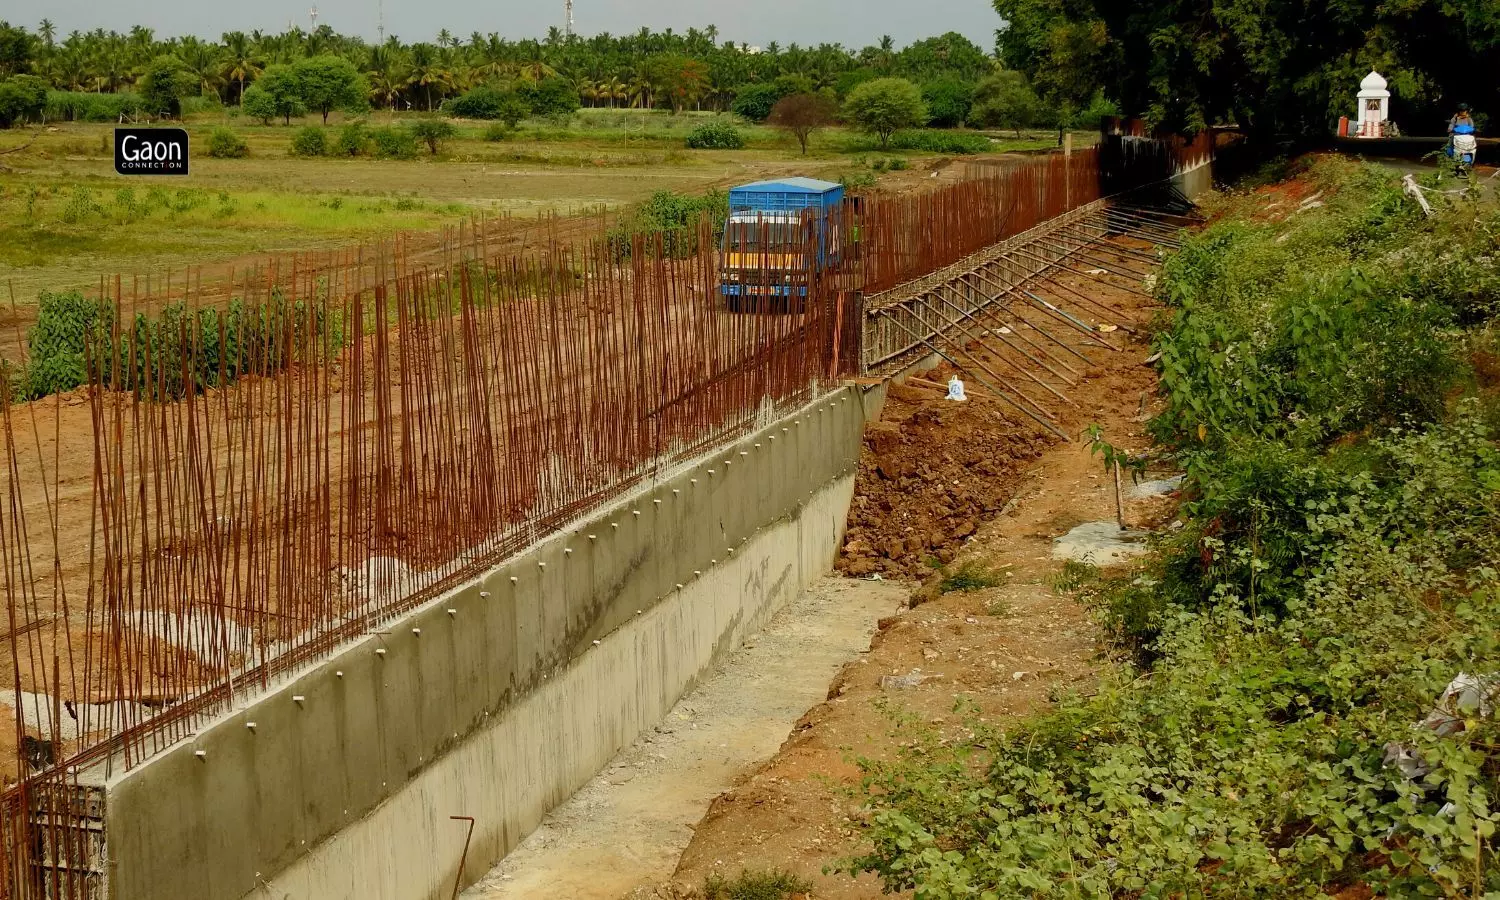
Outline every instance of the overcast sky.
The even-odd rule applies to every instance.
[[[760,45],[771,42],[813,44],[826,41],[861,47],[876,42],[882,34],[891,34],[899,45],[947,31],[958,31],[990,51],[998,18],[988,0],[672,0],[575,0],[575,18],[579,34],[632,32],[646,25],[658,30],[718,25],[721,39]],[[159,37],[184,34],[213,37],[230,30],[283,31],[290,20],[307,29],[312,0],[255,0],[251,2],[175,2],[159,0],[0,0],[0,18],[32,28],[45,15],[57,25],[60,38],[73,29],[86,30],[98,27],[123,31],[138,23],[154,28]],[[430,40],[444,27],[459,36],[495,31],[510,37],[542,36],[549,26],[563,24],[563,0],[318,0],[319,21],[343,33],[375,38],[378,5],[383,2],[386,31],[407,41]]]

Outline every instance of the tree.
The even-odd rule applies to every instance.
[[[975,88],[974,101],[970,115],[970,123],[978,127],[1014,129],[1018,137],[1021,129],[1041,124],[1041,102],[1024,75],[1016,70],[1002,70],[982,80]]]
[[[773,84],[751,84],[740,87],[731,105],[731,111],[751,121],[764,122],[769,116],[776,104],[784,97],[779,88]]]
[[[29,72],[35,51],[35,39],[23,28],[12,26],[0,20],[0,78],[16,74]]]
[[[666,96],[674,115],[703,96],[707,89],[709,72],[702,62],[680,55],[668,55],[654,58],[647,66],[646,78],[652,83],[656,97]]]
[[[950,78],[972,83],[988,72],[992,66],[992,61],[985,51],[962,35],[955,32],[950,32],[943,35],[915,42],[895,55],[893,68],[895,74],[922,81]]]
[[[859,128],[877,137],[881,148],[886,147],[892,134],[899,129],[920,126],[928,121],[928,113],[917,86],[902,78],[883,78],[863,83],[851,91],[844,108],[845,117]]]
[[[813,132],[835,122],[836,108],[832,100],[823,95],[804,93],[791,95],[778,101],[767,119],[767,123],[786,131],[795,137],[799,144],[802,154],[806,155],[810,137]]]
[[[235,31],[223,34],[224,52],[224,77],[238,86],[236,97],[242,102],[247,82],[252,81],[264,71],[263,63],[247,36],[242,32]]]
[[[251,116],[262,119],[267,125],[273,117],[283,117],[288,126],[292,117],[305,114],[306,108],[302,101],[298,82],[289,65],[274,65],[268,67],[252,88],[248,89],[244,98],[245,111]]]
[[[138,84],[142,107],[148,114],[176,119],[181,113],[181,98],[197,93],[198,79],[178,57],[163,55],[152,60]]]
[[[950,75],[924,85],[922,95],[930,113],[930,124],[937,127],[950,128],[962,125],[968,118],[974,99],[974,85]]]
[[[411,127],[413,137],[427,145],[432,155],[436,155],[439,151],[440,145],[445,141],[450,140],[456,135],[456,130],[450,122],[436,119],[426,119],[413,123]]]
[[[30,120],[39,119],[47,101],[47,82],[39,77],[28,75],[16,75],[0,82],[0,128],[9,128],[16,124]]]
[[[1253,136],[1326,134],[1337,115],[1351,111],[1360,78],[1374,67],[1389,80],[1399,105],[1417,119],[1410,126],[1440,134],[1450,106],[1465,99],[1479,109],[1500,109],[1500,14],[1493,0],[1409,0],[1399,3],[1359,0],[1329,4],[1276,0],[1252,4],[1227,0],[1146,2],[1142,0],[992,0],[1007,25],[998,35],[999,52],[1007,65],[1025,72],[1047,102],[1077,110],[1089,107],[1101,87],[1128,112],[1172,130],[1192,130],[1222,122],[1234,122]]]
[[[368,108],[367,94],[368,87],[363,77],[353,63],[341,57],[329,55],[322,55],[299,60],[291,66],[290,75],[294,83],[296,95],[307,108],[321,114],[322,120],[326,126],[330,112],[335,109],[363,110]]]

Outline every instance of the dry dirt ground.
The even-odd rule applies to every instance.
[[[900,742],[886,705],[943,728],[960,728],[954,704],[966,699],[990,722],[1016,721],[1047,707],[1062,693],[1087,689],[1101,663],[1096,632],[1086,611],[1053,588],[1064,564],[1052,558],[1053,539],[1084,523],[1115,520],[1115,487],[1082,433],[1097,422],[1116,446],[1140,451],[1155,382],[1144,325],[1153,313],[1149,300],[1075,278],[1069,283],[1108,305],[1138,333],[1111,333],[1117,354],[1080,344],[1094,363],[1069,395],[1079,405],[1064,417],[1071,444],[1040,439],[1000,420],[983,400],[955,405],[918,381],[893,388],[880,421],[867,429],[842,571],[863,575],[834,581],[853,602],[869,586],[892,588],[916,604],[884,617],[866,652],[849,654],[843,668],[826,669],[830,654],[777,660],[771,682],[752,654],[735,661],[712,683],[713,703],[690,697],[669,722],[670,735],[655,734],[625,753],[468,896],[658,900],[689,898],[711,872],[733,877],[743,870],[789,870],[814,882],[812,899],[835,900],[882,897],[877,880],[824,872],[862,849],[852,825],[858,804],[843,792],[859,778],[854,758],[889,756]],[[781,708],[781,720],[743,717],[745,700],[788,678],[813,689],[810,707]],[[998,588],[937,595],[934,561],[951,570],[970,560],[1003,574]],[[1133,500],[1125,484],[1125,515],[1131,527],[1157,527],[1172,515],[1172,499]],[[712,717],[707,741],[694,729],[688,753],[674,748],[698,715]],[[881,688],[882,675],[922,675],[915,689]],[[923,377],[941,384],[951,371],[945,366]]]

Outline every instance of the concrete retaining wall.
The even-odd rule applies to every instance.
[[[106,781],[108,896],[113,900],[244,898],[407,900],[450,896],[456,879],[473,882],[643,730],[657,723],[725,652],[759,629],[780,605],[830,569],[843,534],[866,412],[860,390],[847,388],[682,469],[354,645],[138,768]],[[475,827],[464,873],[457,871],[468,824],[449,817],[474,816]]]

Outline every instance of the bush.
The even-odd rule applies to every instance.
[[[192,311],[180,302],[167,305],[153,317],[142,313],[122,324],[118,344],[111,344],[109,335],[118,314],[112,303],[88,298],[77,292],[58,294],[43,292],[39,297],[37,323],[27,333],[29,360],[24,383],[11,388],[23,397],[35,398],[75,388],[89,381],[86,362],[92,359],[98,384],[156,399],[171,399],[193,391],[226,384],[245,374],[270,375],[314,355],[337,351],[343,340],[343,323],[336,312],[275,296],[268,302],[248,305],[234,298],[223,311],[211,308]]]
[[[314,157],[326,155],[328,148],[328,144],[325,130],[317,126],[307,126],[298,130],[293,136],[291,144],[291,152],[293,156],[308,157]]]
[[[350,156],[357,156],[366,153],[370,140],[370,136],[363,123],[357,122],[345,124],[341,129],[332,149],[333,155]]]
[[[979,563],[971,561],[961,565],[954,571],[945,573],[939,587],[940,593],[945,594],[955,592],[971,592],[1004,585],[1004,578],[1000,573]]]
[[[743,149],[745,141],[740,132],[731,125],[721,122],[714,122],[701,125],[691,131],[686,138],[686,146],[690,149]]]
[[[717,874],[707,875],[701,895],[703,900],[789,900],[795,895],[809,893],[812,889],[812,883],[791,873],[779,871],[757,872],[742,871],[738,877],[731,880]]]
[[[410,159],[416,155],[418,147],[415,135],[408,129],[397,127],[383,127],[369,131],[369,137],[374,149],[374,156],[383,159]]]
[[[573,84],[565,78],[557,77],[549,77],[534,83],[524,83],[519,90],[519,95],[526,103],[531,115],[556,119],[570,116],[580,108],[579,95]]]
[[[431,154],[436,156],[442,143],[453,138],[457,134],[454,126],[449,122],[443,120],[425,119],[413,123],[410,127],[413,138],[427,145]]]
[[[463,95],[445,104],[446,110],[456,117],[500,121],[513,128],[531,112],[526,100],[518,93],[510,90],[503,91],[489,86],[480,86],[470,90]]]
[[[513,128],[502,122],[499,122],[488,125],[482,135],[483,140],[490,142],[500,142],[508,140],[513,136],[514,132]]]
[[[106,342],[108,329],[113,319],[113,306],[105,301],[86,297],[78,292],[57,293],[42,291],[38,298],[37,321],[27,332],[29,362],[23,383],[11,387],[24,399],[32,399],[74,389],[86,383],[85,355],[91,351],[97,353],[101,345]]]
[[[16,75],[0,82],[0,128],[8,128],[15,124],[35,120],[39,120],[47,105],[48,94],[46,81],[34,76],[26,75]]]
[[[1095,93],[1089,105],[1073,114],[1066,124],[1070,129],[1097,131],[1101,126],[1103,119],[1107,117],[1115,117],[1120,115],[1120,108],[1100,91]]]
[[[691,256],[699,250],[699,225],[707,218],[711,228],[711,240],[717,245],[729,213],[728,194],[714,190],[697,196],[668,191],[657,191],[647,200],[633,207],[610,233],[608,238],[616,256],[620,258],[629,257],[634,251],[634,241],[641,238],[645,252],[656,254],[659,243],[662,255],[677,257]]]
[[[893,149],[950,154],[970,155],[986,152],[992,148],[992,142],[983,135],[973,133],[926,130],[900,131],[891,136],[888,146]]]
[[[248,156],[249,152],[248,146],[242,137],[231,128],[221,126],[213,129],[209,136],[207,152],[210,157],[217,158],[242,158]]]

